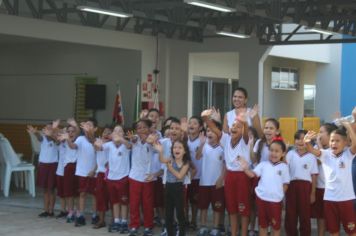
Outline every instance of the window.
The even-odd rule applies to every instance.
[[[298,70],[296,69],[290,68],[286,68],[272,67],[271,83],[271,87],[272,89],[293,90],[297,90],[299,87],[299,83]]]
[[[311,117],[315,115],[315,101],[316,89],[315,85],[306,85],[305,83],[304,88],[304,117]]]
[[[231,97],[232,91],[238,87],[238,81],[230,79],[222,79],[202,77],[194,76],[193,81],[193,98],[192,115],[199,115],[205,109],[209,108],[213,106],[218,109],[219,109],[222,116],[231,109]]]

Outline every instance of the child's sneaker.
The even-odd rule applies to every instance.
[[[82,216],[77,217],[75,221],[75,226],[77,227],[86,225],[86,221],[84,216],[80,215]]]
[[[189,229],[193,231],[196,231],[197,228],[197,224],[195,222],[191,222],[189,225]]]
[[[38,216],[43,218],[44,217],[48,217],[49,213],[45,211],[45,212],[40,213]]]
[[[221,236],[220,230],[218,228],[214,228],[210,231],[209,235],[212,236]]]
[[[209,229],[203,226],[199,229],[197,236],[207,236],[209,232],[208,230]]]
[[[219,224],[218,227],[219,230],[221,235],[225,235],[226,231],[225,230],[225,226],[223,224]]]
[[[129,231],[129,236],[137,236],[138,234],[138,230],[135,228],[131,228]]]
[[[60,211],[60,213],[56,215],[56,219],[63,218],[67,216],[68,212],[62,211]]]
[[[69,216],[68,217],[67,215],[66,220],[67,223],[71,223],[75,222],[75,216],[73,215]]]
[[[155,218],[154,216],[154,222],[155,226],[159,227],[163,226],[162,225],[160,217],[156,216]]]
[[[145,228],[144,231],[143,236],[153,236],[153,234],[152,229],[148,228]]]
[[[127,222],[123,222],[121,223],[120,234],[125,234],[129,233],[128,223]]]
[[[167,228],[166,230],[165,226],[162,227],[162,231],[160,235],[161,236],[167,236]]]
[[[99,221],[99,216],[97,215],[94,216],[94,214],[91,219],[91,224],[95,224],[94,225],[98,223]]]
[[[114,222],[110,224],[108,228],[108,232],[119,232],[121,228],[121,224],[120,223],[116,223]]]

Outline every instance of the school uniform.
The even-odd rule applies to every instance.
[[[66,143],[62,142],[58,145],[59,154],[59,158],[56,173],[56,180],[57,196],[61,198],[65,197],[64,196],[64,163],[66,148],[65,149],[65,144]]]
[[[224,155],[223,148],[218,144],[212,147],[209,143],[205,143],[202,150],[202,169],[201,176],[199,184],[199,194],[198,209],[208,209],[209,205],[212,204],[213,211],[218,212],[224,212],[225,206],[224,191],[224,187],[216,189],[216,182],[221,175],[224,162]]]
[[[259,224],[262,228],[266,228],[271,225],[274,230],[279,230],[281,226],[282,203],[284,196],[284,184],[289,184],[290,180],[289,171],[288,167],[285,163],[281,162],[273,163],[269,161],[265,161],[259,163],[253,170],[256,175],[261,178],[258,185],[255,189],[256,196],[256,204],[258,208],[258,220]]]
[[[199,195],[199,184],[201,176],[202,168],[202,159],[198,160],[196,157],[196,153],[199,148],[200,144],[200,141],[199,136],[194,139],[192,139],[188,138],[187,144],[190,152],[191,159],[196,169],[196,173],[192,180],[190,185],[188,185],[187,192],[187,197],[191,204],[197,204],[198,199]]]
[[[103,150],[107,150],[108,154],[108,161],[109,169],[107,179],[107,184],[109,195],[111,205],[117,204],[128,205],[129,201],[129,182],[128,177],[130,170],[130,151],[123,143],[118,146],[113,142],[108,142],[103,145]]]
[[[269,157],[270,153],[269,151],[269,147],[266,142],[264,143],[263,143],[260,155],[261,155],[260,158],[259,162],[269,161]],[[256,177],[252,178],[251,190],[252,200],[255,201],[256,199],[255,189],[257,186],[259,181],[259,177]],[[255,155],[258,153],[259,146],[261,141],[261,139],[258,139],[255,144],[253,148],[253,151]]]
[[[95,150],[92,143],[84,136],[79,136],[74,142],[77,146],[78,153],[77,157],[77,161],[75,175],[78,176],[79,182],[79,187],[78,191],[80,192],[84,192],[89,193],[94,195],[95,193],[96,182],[94,177],[89,177],[88,174],[95,169],[96,161],[96,157]]]
[[[227,211],[231,214],[237,213],[245,216],[249,216],[250,212],[250,208],[251,182],[250,178],[246,175],[241,167],[237,157],[244,158],[250,165],[251,163],[250,157],[249,148],[248,144],[244,141],[242,137],[238,143],[234,146],[232,145],[231,140],[231,136],[223,132],[220,142],[222,147],[224,151],[224,157],[227,171],[225,178],[225,200]]]
[[[109,209],[108,205],[109,199],[107,186],[106,181],[106,165],[108,162],[108,154],[107,150],[104,150],[100,151],[96,151],[96,160],[97,164],[96,177],[95,198],[96,202],[96,207],[97,211],[101,212],[105,212]]]
[[[311,153],[307,153],[300,155],[296,150],[292,150],[287,153],[286,159],[289,167],[291,181],[286,194],[286,212],[285,225],[286,231],[289,236],[294,236],[298,235],[298,231],[297,226],[299,217],[299,230],[301,235],[306,236],[311,235],[311,225],[310,221],[311,213],[311,206],[310,199],[312,188],[312,175],[318,175],[317,161],[315,156]]]
[[[37,175],[37,186],[41,188],[50,189],[54,189],[56,186],[56,173],[58,162],[58,147],[54,141],[49,139],[47,136],[43,135],[42,134],[41,149],[39,156],[39,161]]]
[[[64,198],[65,197],[77,197],[78,195],[78,184],[79,186],[78,180],[78,176],[75,175],[76,167],[76,163],[77,159],[78,151],[77,149],[71,149],[66,141],[64,144],[65,151],[64,164],[63,191]]]
[[[153,181],[147,182],[145,180],[148,174],[151,174],[151,166],[153,154],[154,151],[152,145],[142,142],[139,138],[136,143],[133,143],[132,150],[132,155],[131,159],[132,163],[131,168],[129,175],[129,186],[130,224],[130,228],[135,228],[137,229],[140,225],[140,206],[142,202],[144,221],[144,227],[149,229],[153,228],[153,218],[154,214],[153,207],[153,187],[154,183]]]
[[[327,231],[331,233],[339,232],[340,223],[342,223],[344,229],[347,234],[352,234],[356,233],[356,215],[353,206],[353,202],[355,199],[355,195],[352,180],[352,162],[356,155],[355,153],[351,153],[350,148],[347,148],[337,156],[333,154],[331,149],[321,150],[321,155],[319,159],[321,161],[325,176],[324,212]]]

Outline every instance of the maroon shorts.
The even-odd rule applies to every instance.
[[[67,163],[64,169],[64,181],[63,188],[64,194],[63,192],[64,197],[77,197],[78,195],[78,176],[75,175],[76,165],[76,163]]]
[[[107,180],[107,185],[109,196],[110,201],[111,205],[117,204],[128,205],[129,201],[129,184],[128,177],[125,177],[119,180]]]
[[[199,190],[199,184],[200,180],[198,179],[194,179],[190,182],[192,183],[188,185],[187,191],[187,195],[188,199],[187,200],[192,204],[197,204],[198,200]]]
[[[212,204],[213,211],[218,212],[224,212],[225,208],[224,189],[223,187],[221,188],[216,189],[216,186],[200,186],[199,189],[198,208],[201,209],[208,209],[209,205]]]
[[[258,210],[258,218],[259,226],[262,228],[266,228],[270,226],[275,230],[279,230],[281,227],[281,222],[282,206],[282,202],[273,202],[265,201],[261,199],[256,196],[256,203]]]
[[[344,230],[347,234],[352,234],[356,233],[356,215],[353,206],[353,200],[337,202],[324,200],[324,209],[326,228],[329,233],[338,233],[340,229],[340,223],[342,223]]]
[[[54,189],[56,186],[56,176],[57,164],[59,163],[39,163],[37,173],[37,186],[41,188],[48,189]]]
[[[57,196],[61,198],[64,198],[64,177],[62,176],[57,175],[56,178],[56,184],[57,192]]]
[[[250,178],[242,171],[227,171],[225,179],[225,188],[224,186],[225,194],[225,200],[226,208],[229,214],[233,214],[237,213],[245,216],[249,216],[250,212],[251,182]]]
[[[323,201],[324,193],[325,189],[316,188],[315,198],[315,202],[311,205],[311,218],[322,219],[324,218],[324,199]]]
[[[156,181],[154,181],[154,208],[164,207],[164,186],[162,182],[162,178],[158,177]]]
[[[78,188],[79,193],[83,193],[81,192],[88,193],[93,195],[95,194],[96,180],[94,177],[86,177],[78,176],[79,182],[79,190]]]
[[[96,202],[96,207],[97,211],[102,212],[104,212],[108,210],[109,208],[108,204],[109,202],[108,191],[106,182],[105,177],[105,173],[98,173],[97,177],[96,178],[95,198]]]

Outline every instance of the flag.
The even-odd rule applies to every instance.
[[[113,123],[121,125],[124,125],[124,120],[122,104],[122,99],[120,89],[119,85],[117,91],[114,104],[113,115]]]
[[[141,89],[140,82],[141,84],[140,80],[137,80],[136,89],[136,94],[134,110],[134,121],[138,121],[139,119],[140,114],[141,110]]]

